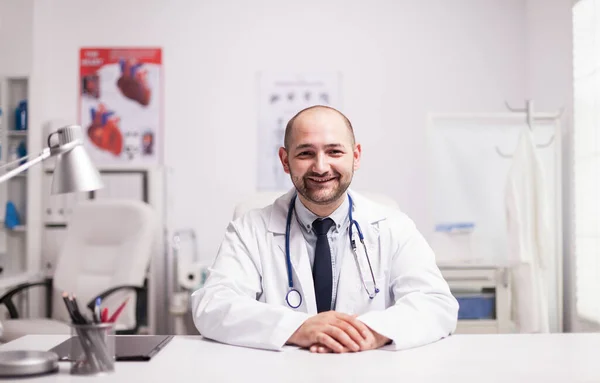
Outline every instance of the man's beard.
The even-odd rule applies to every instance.
[[[324,174],[308,173],[301,178],[291,174],[292,181],[298,192],[301,195],[307,200],[315,204],[322,205],[326,205],[339,199],[346,191],[350,185],[353,176],[353,172],[348,175],[350,176],[343,177],[337,172],[332,172]],[[312,181],[308,179],[312,177],[315,178],[329,178],[334,177],[334,180],[328,182],[336,184],[326,192]]]

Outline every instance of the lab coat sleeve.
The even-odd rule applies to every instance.
[[[435,257],[433,251],[419,232],[412,221],[407,218],[402,222],[390,223],[391,249],[393,253],[390,274],[390,293],[395,303],[385,310],[368,312],[358,318],[373,330],[393,341],[385,349],[398,350],[412,348],[434,342],[450,335],[456,328],[458,312],[458,303],[451,293],[448,284],[443,278],[435,262]]]
[[[231,223],[228,227],[214,263],[204,286],[192,294],[193,320],[201,335],[214,340],[234,345],[275,350],[281,350],[289,338],[302,323],[308,318],[308,314],[294,311],[284,306],[271,305],[257,300],[262,291],[259,256],[255,251],[250,251],[235,224]]]

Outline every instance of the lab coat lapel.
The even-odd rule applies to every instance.
[[[338,284],[338,290],[335,309],[338,311],[350,314],[354,314],[357,305],[358,293],[360,289],[360,282],[355,259],[350,247],[349,240],[347,240],[347,248],[345,245],[342,260],[341,258],[340,273]]]
[[[375,277],[381,276],[384,272],[381,263],[379,222],[386,218],[386,210],[380,206],[372,203],[356,192],[350,192],[354,202],[353,211],[353,218],[359,225],[364,236],[365,245],[368,252]],[[353,232],[356,239],[356,244],[362,271],[365,278],[371,280],[371,277],[367,260],[355,226]]]
[[[291,223],[290,244],[290,255],[293,272],[294,287],[299,290],[302,296],[303,302],[308,314],[315,315],[317,312],[311,266],[304,238],[295,219]],[[276,239],[277,245],[283,257],[285,257],[285,235],[277,235]]]
[[[353,228],[353,236],[356,241],[358,258],[354,254],[351,248],[348,229],[345,234],[346,245],[344,247],[344,255],[341,261],[341,268],[338,286],[338,293],[336,306],[336,310],[350,314],[354,314],[362,301],[368,299],[368,295],[363,286],[358,269],[359,265],[365,281],[370,289],[373,287],[372,278],[367,260],[355,226]],[[379,234],[375,224],[380,220],[365,214],[360,214],[356,209],[357,204],[355,195],[352,195],[354,202],[353,218],[358,222],[363,233],[366,246],[376,278],[378,277],[379,261],[379,251],[377,246]]]

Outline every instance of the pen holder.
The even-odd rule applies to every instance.
[[[94,375],[113,372],[115,361],[115,334],[114,323],[82,324],[71,324],[71,333],[72,337],[70,354],[71,366],[70,373],[76,375]]]

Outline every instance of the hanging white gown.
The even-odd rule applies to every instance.
[[[520,333],[549,333],[548,293],[543,273],[545,268],[553,257],[554,240],[549,219],[549,209],[542,165],[534,143],[532,133],[528,128],[524,128],[520,136],[518,145],[508,174],[506,196],[508,239],[508,261],[513,267],[511,273],[512,287],[513,317]]]

